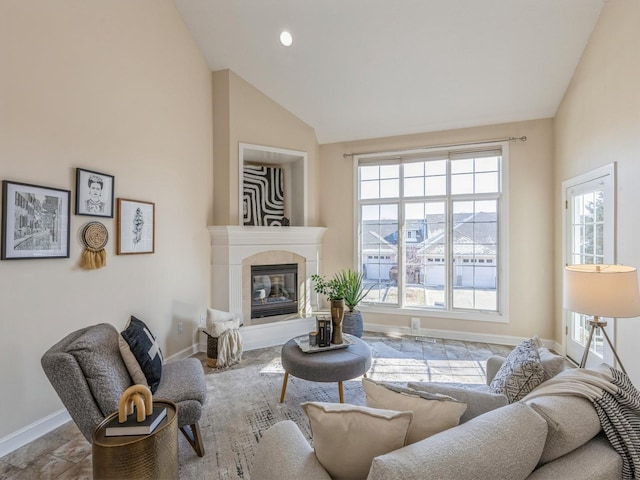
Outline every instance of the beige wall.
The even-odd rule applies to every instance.
[[[245,143],[307,152],[308,158],[308,226],[318,226],[317,192],[314,179],[317,171],[318,145],[314,129],[302,121],[234,73],[228,70],[213,73],[214,98],[223,102],[223,106],[219,108],[217,103],[214,104],[214,125],[228,123],[228,130],[224,131],[222,126],[214,131],[214,142],[216,150],[214,161],[216,172],[214,225],[239,225],[238,201],[239,177],[238,167],[239,143]],[[217,176],[219,167],[227,175],[224,180]]]
[[[0,425],[1,438],[63,408],[40,367],[40,357],[47,348],[70,331],[99,322],[110,322],[121,330],[132,313],[146,321],[159,338],[166,357],[192,346],[199,316],[209,304],[209,239],[206,226],[212,222],[212,148],[211,73],[170,0],[49,1],[39,0],[7,0],[0,3],[0,178],[70,190],[75,203],[75,167],[81,167],[115,175],[115,196],[156,202],[156,253],[151,255],[115,256],[115,219],[74,216],[72,206],[70,259],[0,261],[0,304],[2,308],[0,327],[0,381],[3,391]],[[78,235],[84,223],[95,220],[103,221],[109,232],[107,268],[87,272],[77,267],[82,250]],[[177,335],[177,321],[185,321],[185,333]]]
[[[553,335],[553,271],[549,264],[553,256],[553,243],[552,202],[553,198],[552,119],[540,120],[483,127],[326,145],[320,147],[320,174],[318,178],[320,197],[320,223],[328,228],[323,238],[324,260],[322,268],[324,273],[330,274],[342,268],[352,266],[354,259],[353,221],[354,181],[353,160],[343,158],[343,153],[372,151],[466,142],[498,138],[528,136],[527,142],[511,142],[509,162],[509,272],[510,310],[508,324],[432,318],[414,314],[394,315],[366,313],[364,322],[405,327],[410,326],[410,317],[420,316],[422,328],[461,332],[522,337],[538,334],[541,338],[550,339]]]
[[[638,215],[640,200],[640,106],[640,63],[637,58],[640,47],[640,2],[627,0],[610,0],[605,3],[598,23],[591,37],[555,118],[554,130],[555,136],[555,237],[556,265],[562,265],[561,248],[561,182],[611,162],[616,162],[617,172],[616,262],[640,268],[640,223]],[[617,323],[617,350],[634,383],[640,383],[640,356],[636,345],[640,337],[640,321],[636,319],[619,319]],[[556,339],[561,340],[561,268],[555,268],[557,289],[555,313],[558,320],[555,330]]]

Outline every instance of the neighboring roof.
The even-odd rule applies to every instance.
[[[466,256],[474,255],[478,256],[495,255],[497,251],[497,226],[495,213],[480,212],[475,214],[460,214],[454,215],[453,241],[456,254]],[[368,254],[373,252],[388,253],[397,253],[398,231],[396,222],[363,222],[363,253]],[[427,215],[424,222],[411,221],[412,231],[421,233],[423,239],[419,243],[417,256],[444,256],[444,219],[442,215]]]

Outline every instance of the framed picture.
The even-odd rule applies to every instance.
[[[71,191],[7,181],[2,181],[2,214],[1,259],[69,258],[70,226],[70,192]]]
[[[75,215],[82,215],[114,218],[114,177],[110,175],[78,168],[76,170],[76,196]]]
[[[153,203],[119,198],[117,203],[118,215],[117,246],[117,254],[131,254],[154,253],[155,241],[155,204]]]

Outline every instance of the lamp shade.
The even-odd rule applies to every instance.
[[[590,265],[569,265],[565,267],[564,276],[563,304],[565,308],[573,312],[602,317],[633,317],[640,316],[640,295],[636,268],[619,265]]]

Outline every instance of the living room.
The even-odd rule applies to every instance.
[[[135,2],[41,2],[3,1],[0,5],[0,38],[3,78],[0,91],[2,179],[73,191],[76,167],[105,172],[115,177],[115,197],[156,203],[155,253],[148,255],[115,255],[116,218],[103,219],[109,233],[106,267],[92,272],[78,267],[83,247],[78,234],[87,220],[71,214],[69,258],[1,262],[3,319],[0,374],[6,391],[0,422],[0,445],[4,454],[52,429],[68,418],[39,363],[44,351],[70,331],[105,321],[121,330],[132,313],[151,325],[168,359],[191,355],[199,344],[198,329],[211,301],[211,241],[207,226],[238,224],[236,151],[240,142],[305,151],[308,155],[308,224],[324,227],[322,272],[331,273],[354,265],[353,164],[344,154],[527,136],[527,142],[511,142],[509,149],[509,215],[508,219],[509,291],[507,322],[489,322],[421,316],[421,328],[430,335],[511,344],[536,334],[562,353],[564,343],[562,296],[562,182],[610,163],[616,162],[615,263],[640,266],[636,240],[640,235],[635,217],[638,200],[640,97],[637,92],[640,4],[635,0],[610,0],[605,3],[555,114],[542,118],[358,140],[318,143],[315,130],[231,70],[212,72],[172,0]],[[634,341],[640,333],[638,323],[630,319],[616,322],[616,348],[635,384],[640,386],[640,364]],[[368,326],[379,331],[408,331],[411,314],[388,315],[364,309]]]

